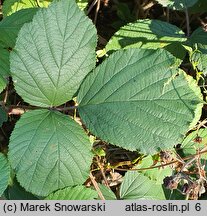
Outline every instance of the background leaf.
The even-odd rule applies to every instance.
[[[10,168],[7,160],[5,156],[1,153],[0,154],[0,196],[1,196],[7,187],[9,183],[10,172]]]
[[[172,170],[169,165],[162,168],[158,168],[150,169],[142,171],[138,171],[148,177],[151,180],[156,181],[157,184],[161,184],[163,183],[163,179],[167,176],[173,175],[172,174]],[[149,155],[143,159],[142,159],[141,163],[136,166],[135,168],[139,169],[141,168],[145,168],[149,167],[154,166],[154,162],[152,156]],[[159,163],[157,163],[156,166],[161,164]]]
[[[132,199],[141,200],[139,199],[152,200],[165,200],[165,194],[164,192],[161,184],[157,184],[157,182],[149,179],[149,178],[138,172],[134,171],[128,171],[125,176],[122,184],[120,190],[120,198],[125,200]]]
[[[140,150],[145,153],[150,154],[162,149],[168,149],[172,147],[181,140],[183,136],[189,128],[195,126],[201,115],[202,103],[202,96],[199,88],[193,79],[182,72],[178,73],[173,64],[175,60],[174,57],[164,50],[153,51],[155,50],[130,49],[118,51],[113,54],[91,73],[87,77],[82,84],[77,98],[79,105],[78,109],[81,117],[85,124],[94,135],[106,141],[129,150]]]
[[[198,44],[197,48],[193,53],[191,57],[191,61],[193,61],[194,65],[196,65],[199,71],[203,72],[204,76],[205,75],[207,74],[207,45],[199,44]]]
[[[36,8],[31,8],[29,9],[25,9],[17,12],[3,19],[0,23],[0,44],[5,48],[13,48],[15,44],[18,33],[20,29],[23,25],[24,24],[31,21],[34,15],[39,10]]]
[[[130,48],[147,48],[149,49],[168,48],[170,52],[178,58],[183,59],[186,53],[184,48],[181,43],[187,40],[183,31],[174,25],[158,20],[153,20],[145,19],[143,20],[139,20],[134,23],[131,23],[124,26],[118,31],[114,35],[110,40],[106,46],[106,51],[112,51],[117,50],[123,48],[125,49]]]
[[[207,36],[207,32],[203,30],[205,29],[202,28],[200,27],[196,29],[192,34],[189,39],[189,41],[193,44],[197,43],[200,44],[207,45],[207,39],[206,41]]]
[[[46,7],[50,4],[52,0],[38,0],[38,4],[37,5],[37,0],[5,0],[3,4],[2,10],[4,18],[6,16],[8,16],[22,9],[38,7]]]
[[[191,155],[196,154],[198,149],[200,149],[200,150],[206,146],[207,140],[207,130],[206,128],[202,128],[197,131],[194,131],[189,134],[183,141],[181,145],[181,150],[183,155],[184,153],[184,156],[188,156]],[[207,153],[203,154],[202,154],[199,156],[203,159],[207,159]],[[196,142],[196,138],[199,137],[201,138],[201,142]]]
[[[172,9],[179,10],[184,10],[186,8],[191,7],[199,0],[155,0],[165,7],[168,7]]]
[[[20,183],[27,191],[40,196],[45,196],[54,191],[69,186],[81,184],[85,181],[88,176],[90,165],[92,160],[91,145],[88,138],[80,126],[73,120],[69,117],[57,112],[53,112],[45,110],[36,110],[24,114],[17,123],[11,135],[9,147],[9,159],[14,170],[15,168],[17,175],[17,179]]]
[[[106,186],[102,184],[98,184],[99,187],[102,193],[104,198],[106,199],[104,200],[117,200],[116,196],[115,195],[112,190],[107,187]],[[101,197],[97,198],[100,199],[100,198]]]
[[[206,0],[198,0],[196,4],[195,4],[191,7],[189,8],[189,12],[192,13],[203,13],[207,11],[207,7]]]
[[[83,10],[87,7],[88,3],[88,0],[76,0],[77,4],[81,10]]]
[[[86,75],[92,70],[95,64],[96,30],[91,21],[78,7],[74,0],[63,0],[52,3],[47,9],[40,9],[34,17],[32,22],[23,26],[19,33],[15,48],[15,49],[11,54],[11,70],[17,92],[24,100],[32,105],[48,107],[61,105],[71,99],[78,89],[80,84]],[[58,14],[58,16],[54,16],[54,14]]]
[[[4,88],[5,88],[7,83],[5,79],[1,76],[1,73],[0,76],[0,92],[2,92]]]
[[[4,109],[0,106],[0,128],[2,126],[3,122],[6,122],[8,118],[7,114]]]
[[[41,7],[48,7],[49,5],[53,0],[38,0],[38,4],[37,5],[37,0],[5,0],[3,4],[2,10],[3,14],[4,17],[12,14],[13,13],[22,9],[28,8]],[[85,9],[88,3],[88,0],[76,0],[77,3],[80,9],[83,10]]]
[[[98,195],[96,191],[89,188],[84,187],[86,186],[78,185],[80,186],[66,188],[58,191],[54,193],[49,195],[49,196],[44,199],[48,200],[92,200],[96,199]]]
[[[16,179],[14,179],[12,185],[9,185],[5,192],[4,193],[4,197],[8,200],[38,200],[38,197],[37,197],[30,193],[26,191],[25,190],[25,189],[21,187],[19,183],[18,183]]]
[[[9,58],[9,51],[6,49],[4,49],[0,47],[0,91],[1,93],[6,86],[8,82],[8,78],[10,74],[10,68],[9,63],[10,65]]]
[[[191,46],[195,48],[195,50],[192,55],[191,58],[195,65],[197,65],[198,70],[203,72],[206,76],[207,72],[207,32],[202,28],[200,27],[194,31],[188,41],[191,45]]]

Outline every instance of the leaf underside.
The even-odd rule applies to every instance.
[[[58,189],[83,183],[86,179],[88,175],[92,158],[92,153],[90,152],[91,146],[89,139],[80,126],[73,120],[69,117],[60,113],[46,110],[36,110],[25,113],[17,123],[11,135],[9,147],[9,158],[12,168],[16,170],[17,175],[17,179],[26,190],[34,194],[41,196],[45,196]]]
[[[77,99],[79,104],[79,112],[82,120],[92,133],[98,137],[115,145],[131,150],[140,150],[146,154],[154,153],[161,149],[167,149],[172,147],[181,140],[183,136],[189,128],[194,126],[200,117],[202,106],[202,96],[200,90],[196,85],[193,79],[189,77],[182,72],[179,73],[173,66],[175,58],[165,50],[153,51],[155,50],[129,49],[114,53],[90,74],[86,78],[81,86]]]
[[[14,51],[11,54],[11,70],[15,87],[18,93],[24,100],[32,105],[48,107],[53,106],[58,106],[66,102],[71,99],[78,89],[80,84],[86,75],[94,68],[95,64],[96,30],[91,21],[78,7],[74,0],[62,0],[57,2],[53,2],[48,8],[40,9],[34,17],[32,22],[23,26],[19,33]]]

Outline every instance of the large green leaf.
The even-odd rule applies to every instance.
[[[86,186],[78,185],[80,186],[66,188],[61,190],[59,190],[45,198],[47,200],[93,200],[97,198],[98,196],[97,192],[96,191],[89,188],[84,187]]]
[[[0,23],[0,43],[4,45],[4,47],[9,47],[13,48],[15,44],[18,33],[20,29],[23,25],[24,24],[31,21],[34,15],[38,10],[37,8],[31,8],[29,9],[25,9],[17,12],[3,19]]]
[[[88,177],[90,165],[92,160],[92,153],[90,152],[91,146],[90,141],[80,126],[73,120],[71,118],[60,113],[46,110],[36,110],[24,114],[17,123],[11,135],[9,147],[9,159],[13,168],[16,170],[17,175],[17,179],[26,190],[40,196],[44,196],[56,190],[67,186],[71,186],[83,183],[86,179]]]
[[[9,183],[10,172],[10,168],[7,160],[5,156],[1,153],[0,154],[0,196],[1,196],[7,187]]]
[[[185,35],[183,31],[177,27],[169,23],[158,20],[151,20],[145,19],[143,20],[139,20],[134,23],[127,24],[127,25],[122,27],[119,31],[118,30],[112,38],[111,38],[106,47],[106,51],[111,51],[123,48],[128,48],[132,47],[141,48],[145,48],[156,49],[166,47],[170,45],[170,51],[177,57],[182,59],[185,55],[185,51],[181,44],[181,42],[187,41]]]
[[[20,94],[25,101],[33,105],[46,107],[51,106],[57,106],[62,104],[71,99],[78,89],[80,84],[84,78],[91,70],[95,65],[96,30],[91,21],[78,7],[74,0],[62,0],[57,2],[53,2],[48,8],[40,9],[34,17],[32,22],[23,26],[19,33],[15,48],[15,49],[11,54],[11,70],[17,93]]]
[[[12,14],[13,13],[22,9],[38,7],[46,7],[50,4],[52,0],[5,0],[3,4],[2,12],[3,12],[4,17]]]
[[[155,0],[165,7],[168,7],[172,9],[179,10],[183,10],[188,7],[192,7],[198,0]]]
[[[173,65],[175,59],[171,54],[164,50],[157,50],[128,49],[119,51],[113,54],[91,73],[87,77],[82,84],[78,95],[79,111],[81,118],[92,133],[104,140],[127,149],[134,150],[138,149],[145,153],[154,153],[160,149],[167,149],[179,142],[188,129],[196,124],[200,117],[202,105],[202,96],[199,88],[193,79],[182,72],[178,74]]]
[[[138,199],[157,200],[165,200],[165,194],[164,192],[161,184],[157,184],[156,181],[151,180],[147,177],[142,174],[135,171],[128,171],[125,176],[120,189],[120,198],[125,200],[129,199],[133,199],[140,200]]]
[[[10,72],[9,63],[10,65],[9,58],[9,51],[0,47],[0,91],[1,93],[4,88],[5,88],[8,81],[8,79]]]

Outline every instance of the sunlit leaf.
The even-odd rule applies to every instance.
[[[175,61],[174,57],[165,50],[157,50],[128,49],[119,51],[113,54],[92,72],[87,77],[82,84],[78,95],[79,111],[82,120],[92,133],[98,137],[113,144],[127,149],[134,150],[138,149],[145,153],[154,153],[159,150],[172,148],[175,144],[181,141],[187,130],[195,125],[200,118],[202,106],[202,96],[199,88],[194,80],[189,76],[182,72],[178,72],[173,65]]]

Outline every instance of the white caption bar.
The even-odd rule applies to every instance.
[[[139,215],[153,216],[160,215],[174,215],[172,216],[194,214],[197,216],[202,215],[206,215],[207,209],[207,201],[178,201],[180,200],[172,201],[150,201],[140,200],[122,201],[124,200],[116,201],[49,201],[45,200],[31,201],[8,201],[0,200],[0,215],[3,216],[7,215],[8,216],[12,215],[23,216],[30,216],[37,215],[39,216],[62,215],[60,216],[69,215],[77,216],[110,215],[128,216]]]

